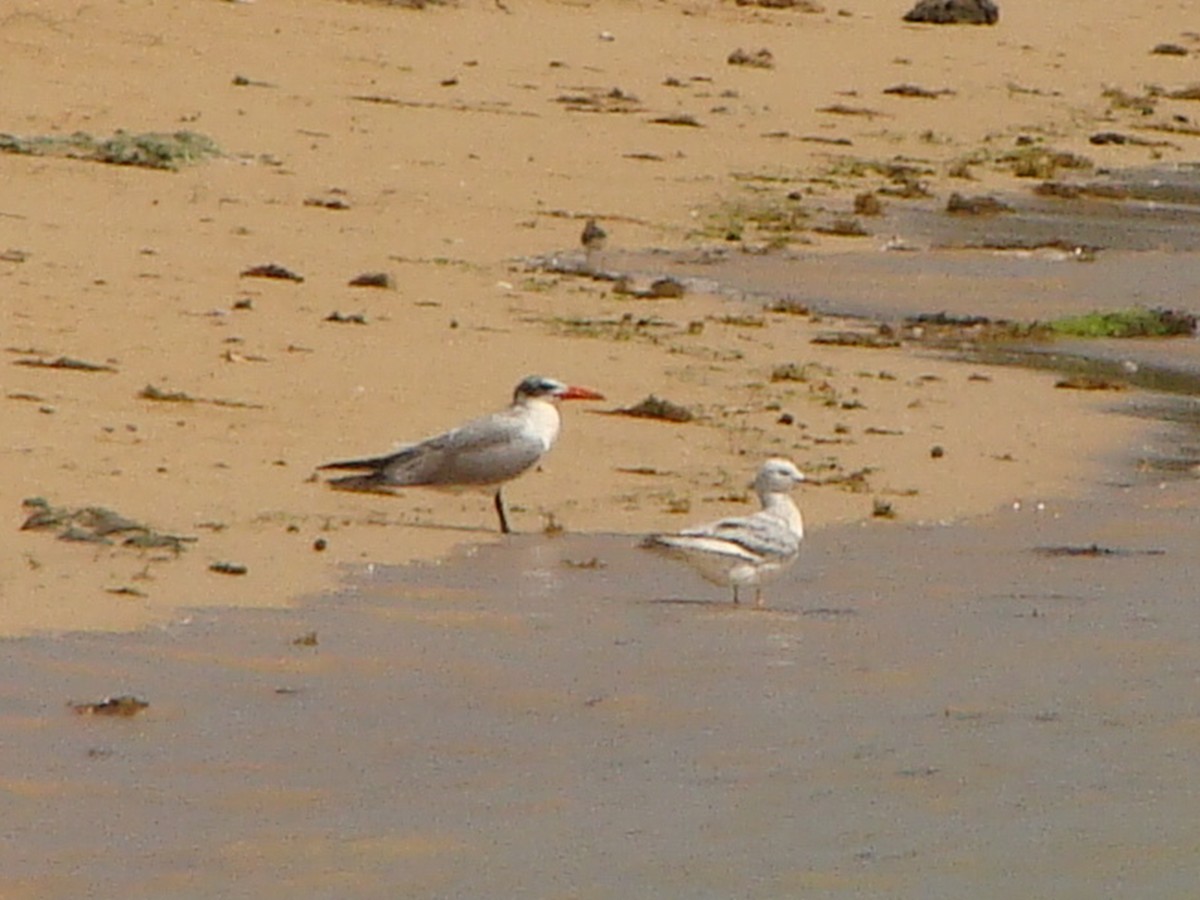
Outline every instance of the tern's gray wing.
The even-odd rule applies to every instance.
[[[530,430],[525,420],[514,409],[471,420],[460,427],[380,457],[329,464],[321,468],[357,469],[367,471],[367,475],[337,479],[331,483],[345,489],[367,490],[403,486],[463,486],[499,484],[516,477],[534,465],[549,448],[546,440]]]

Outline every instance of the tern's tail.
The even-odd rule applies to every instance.
[[[337,478],[328,481],[329,486],[338,490],[385,493],[392,493],[382,471],[375,471],[365,475],[356,475]],[[320,467],[324,469],[337,467],[332,465]]]
[[[319,470],[342,470],[357,471],[366,473],[331,479],[327,484],[339,490],[360,491],[382,491],[386,485],[385,471],[390,457],[376,457],[353,460],[347,460],[328,463],[318,467]]]
[[[361,459],[340,461],[323,464],[318,466],[318,470],[351,470],[377,472],[382,470],[393,457],[375,457]]]

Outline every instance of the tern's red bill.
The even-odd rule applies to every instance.
[[[565,391],[558,395],[558,399],[563,400],[601,400],[605,399],[604,395],[589,388],[571,385],[567,387]]]

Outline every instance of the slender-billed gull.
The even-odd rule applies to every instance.
[[[726,518],[676,533],[651,535],[642,542],[642,546],[690,564],[709,582],[732,587],[734,604],[739,603],[739,588],[754,586],[756,606],[763,606],[762,583],[778,575],[796,560],[804,534],[802,516],[788,493],[805,477],[790,460],[773,457],[763,464],[752,484],[763,506],[760,511],[748,516]]]

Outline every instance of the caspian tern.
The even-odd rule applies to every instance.
[[[342,490],[392,493],[390,489],[414,486],[451,490],[495,488],[494,501],[502,533],[510,533],[501,486],[531,468],[551,449],[559,433],[561,421],[556,401],[578,399],[604,400],[603,395],[591,389],[573,386],[542,376],[528,376],[516,386],[512,403],[507,409],[469,421],[462,426],[379,457],[333,462],[317,467],[321,470],[357,470],[367,473],[333,479],[328,484]]]
[[[806,477],[787,459],[774,458],[765,461],[752,484],[763,506],[760,511],[748,516],[727,518],[676,533],[649,535],[640,546],[691,564],[707,581],[733,588],[733,603],[739,603],[739,587],[754,586],[757,607],[763,605],[761,584],[779,574],[796,560],[804,534],[802,516],[788,492]]]

